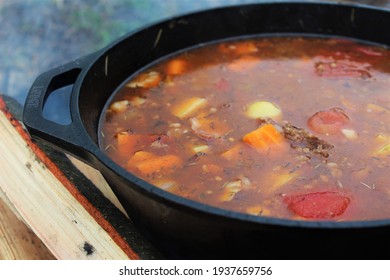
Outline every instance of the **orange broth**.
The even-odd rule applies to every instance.
[[[125,83],[110,101],[102,119],[100,145],[111,159],[130,172],[166,191],[213,206],[254,215],[262,215],[290,219],[327,220],[366,220],[390,218],[390,188],[389,169],[390,147],[390,49],[341,38],[269,37],[230,41],[208,45],[177,54],[153,65]]]

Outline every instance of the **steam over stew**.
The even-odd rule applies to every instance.
[[[116,93],[108,106],[102,119],[100,144],[109,157],[128,171],[169,192],[206,204],[245,213],[291,219],[328,220],[362,220],[390,218],[390,188],[389,169],[390,147],[390,49],[340,38],[270,37],[223,42],[190,50],[153,65],[129,81]]]

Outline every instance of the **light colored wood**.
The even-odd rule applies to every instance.
[[[0,197],[0,260],[52,260],[56,258],[52,254],[37,236],[21,221]]]
[[[128,216],[123,207],[114,193],[100,172],[94,168],[75,158],[69,155],[67,155],[67,156],[75,167],[82,173],[101,191],[105,197],[111,201],[127,218]]]
[[[57,259],[129,259],[129,257],[97,222],[79,202],[49,170],[46,165],[41,162],[2,112],[0,112],[0,187],[4,197],[12,203],[13,208],[28,226],[48,248]]]

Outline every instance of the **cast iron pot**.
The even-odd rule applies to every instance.
[[[107,157],[98,146],[99,120],[108,100],[119,86],[130,76],[142,70],[149,64],[178,51],[205,43],[235,37],[273,34],[324,35],[348,37],[390,46],[390,32],[386,31],[390,24],[390,11],[372,7],[330,3],[302,3],[278,2],[226,7],[198,12],[173,18],[148,26],[121,38],[102,50],[42,74],[36,79],[29,92],[24,110],[24,124],[33,138],[47,141],[59,149],[75,156],[101,171],[133,221],[146,236],[167,258],[228,259],[360,259],[390,257],[390,220],[346,222],[312,221],[296,221],[254,216],[211,207],[170,194],[149,184],[124,170]],[[73,84],[70,102],[71,123],[67,125],[58,124],[44,118],[42,114],[44,103],[54,90]]]

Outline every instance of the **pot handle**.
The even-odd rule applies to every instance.
[[[92,54],[73,61],[44,73],[38,76],[30,89],[24,106],[23,117],[23,122],[28,132],[32,138],[43,140],[52,144],[58,149],[67,152],[80,159],[88,162],[93,154],[94,146],[82,124],[79,116],[72,109],[72,103],[70,106],[71,123],[66,125],[57,123],[47,119],[43,115],[43,111],[46,100],[55,90],[71,85],[75,84],[80,74],[85,66],[90,64],[91,59],[96,56]],[[78,93],[72,90],[71,101],[75,99],[73,95]]]

